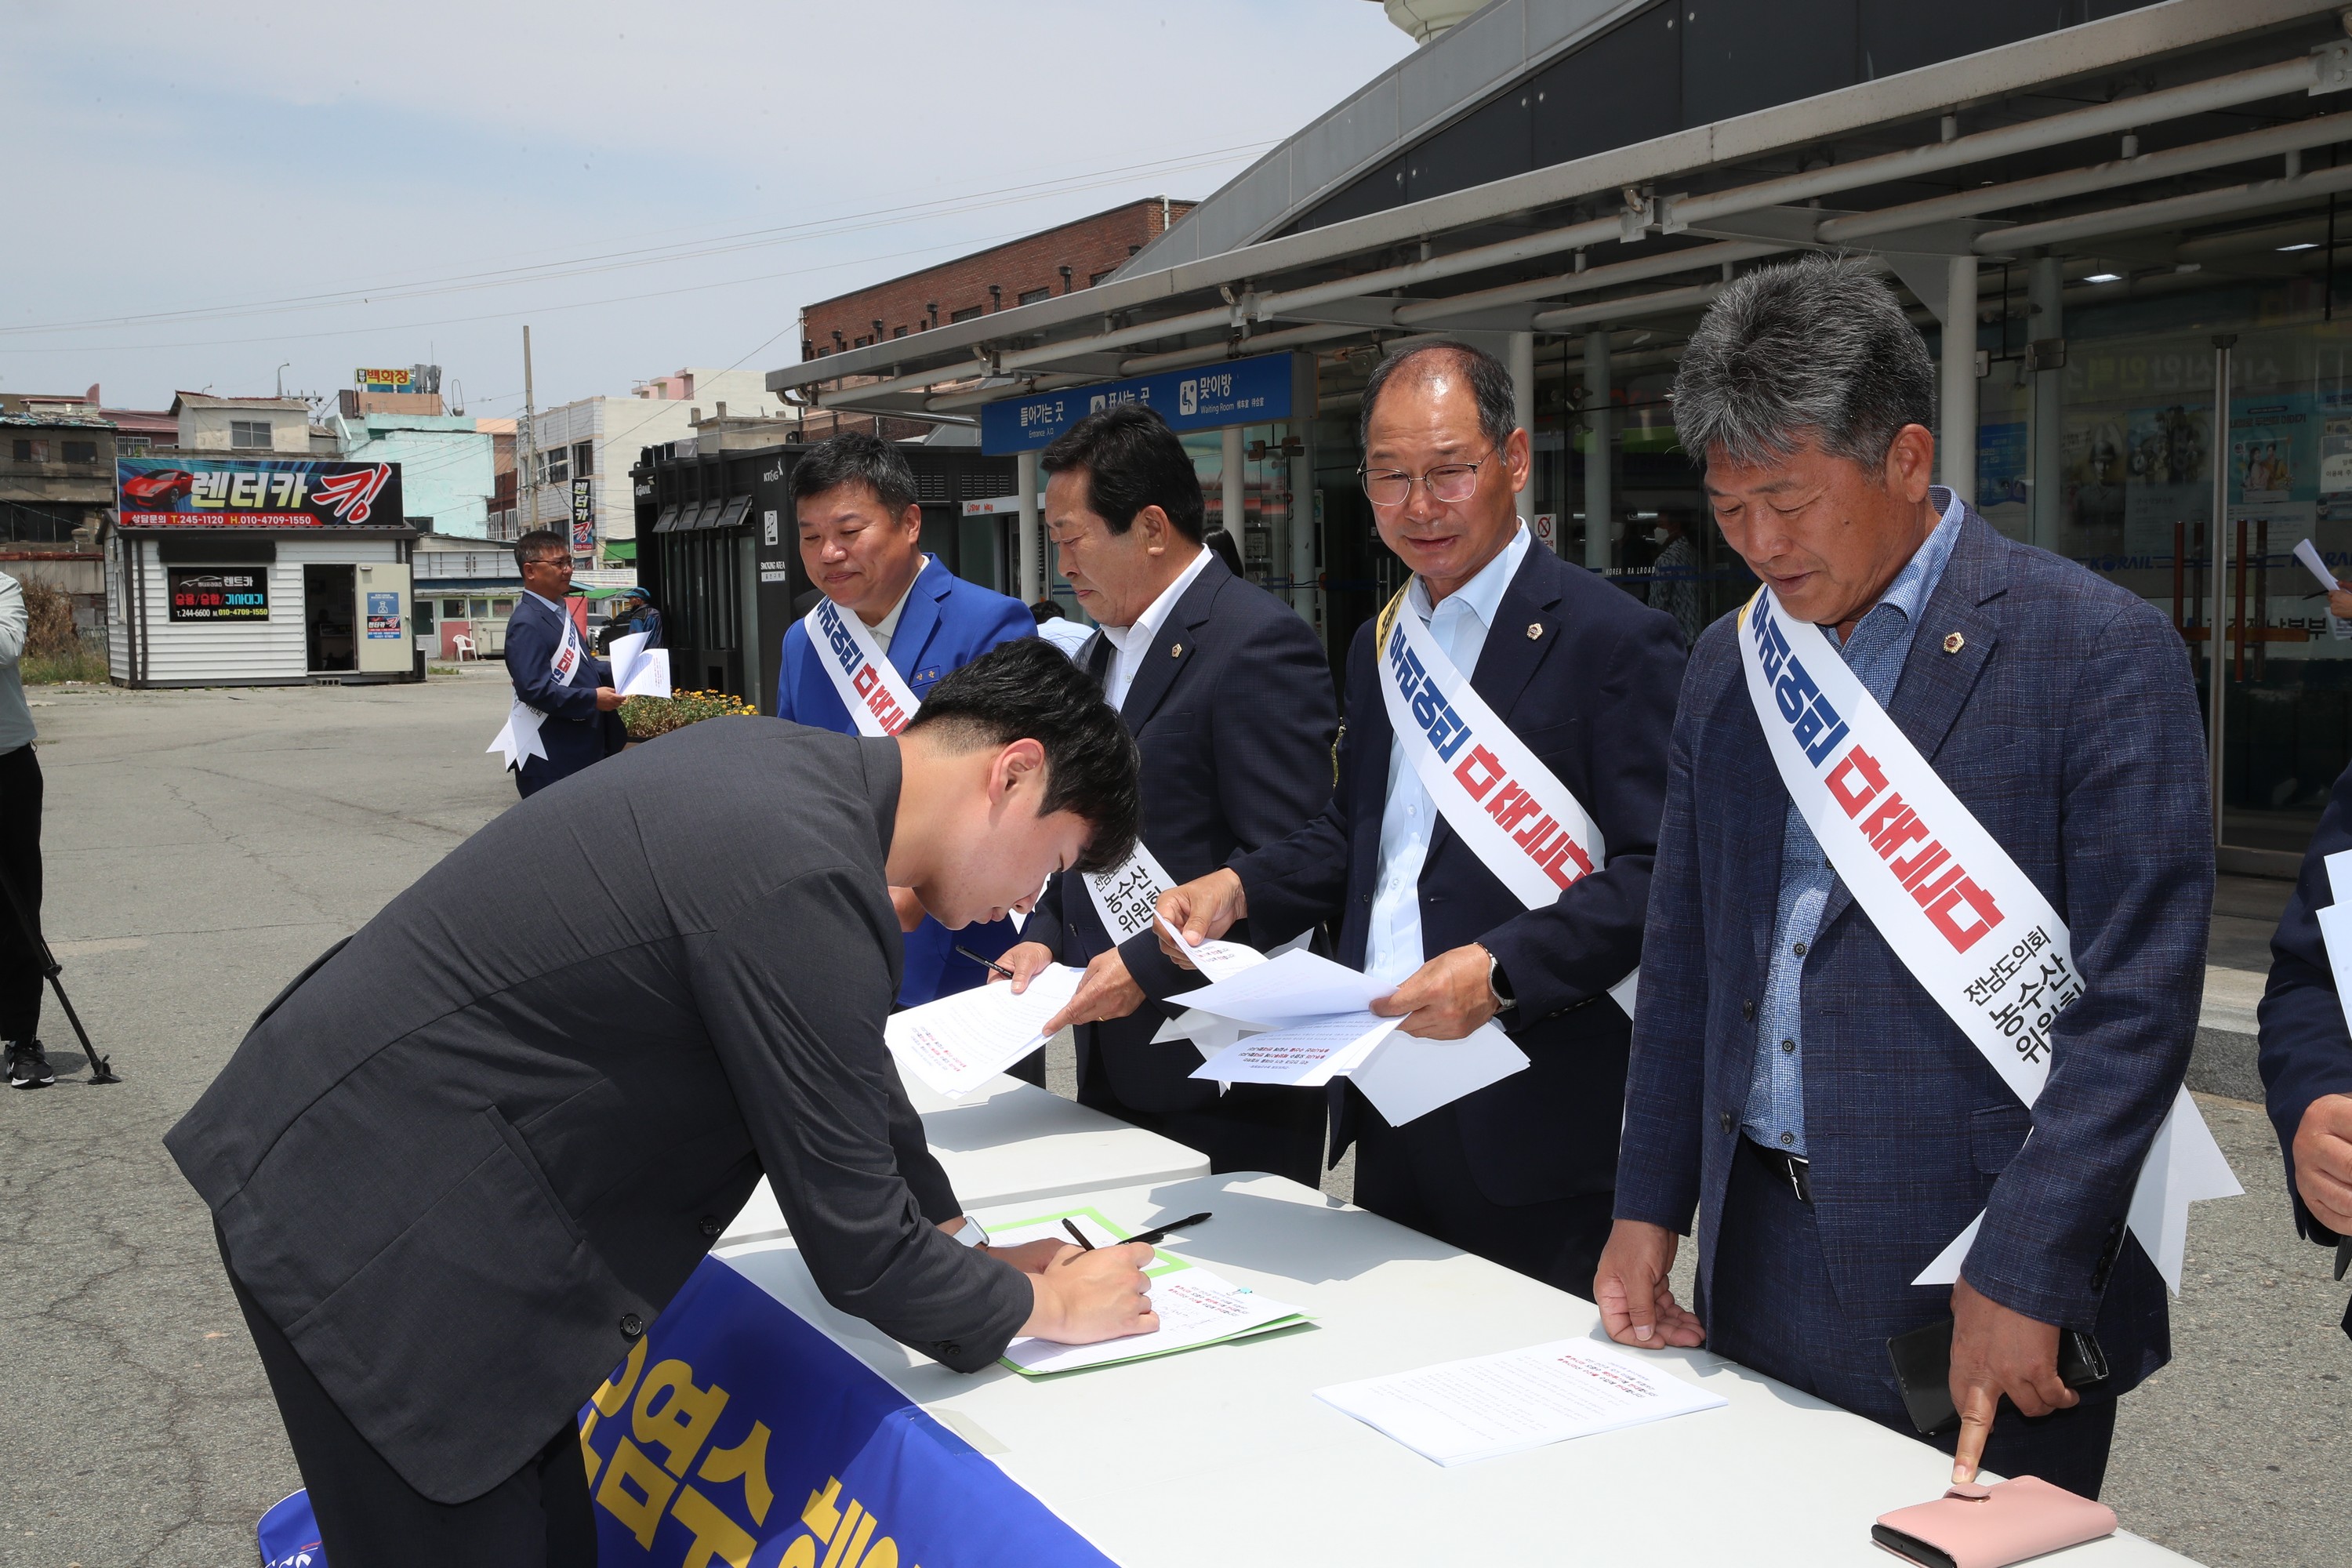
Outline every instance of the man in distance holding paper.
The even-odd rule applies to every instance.
[[[1080,1101],[1202,1151],[1216,1171],[1261,1170],[1315,1184],[1323,1147],[1324,1116],[1318,1097],[1265,1085],[1237,1084],[1220,1096],[1216,1084],[1190,1077],[1202,1054],[1186,1039],[1152,1040],[1168,1014],[1153,1003],[1201,983],[1161,953],[1152,920],[1157,898],[1173,879],[1201,875],[1298,830],[1328,799],[1337,712],[1327,659],[1314,630],[1285,603],[1233,573],[1202,542],[1204,500],[1190,456],[1156,411],[1130,403],[1094,412],[1045,449],[1045,521],[1063,574],[1100,627],[1077,658],[1100,682],[1140,748],[1143,836],[1128,863],[1102,873],[1057,877],[1006,960],[1019,986],[1054,960],[1087,971],[1070,1004],[1045,1030],[1076,1025]]]
[[[613,686],[610,664],[589,654],[565,606],[574,569],[569,545],[554,530],[533,530],[522,535],[514,545],[525,592],[507,626],[504,658],[514,687],[516,705],[535,711],[540,754],[523,756],[515,775],[519,793],[523,798],[620,751],[627,739],[616,713],[624,699]]]
[[[1695,332],[1677,375],[1675,416],[1726,538],[1764,583],[1753,601],[1702,635],[1684,690],[1653,886],[1613,1233],[1597,1282],[1604,1325],[1621,1343],[1709,1348],[1897,1430],[1914,1432],[1885,1342],[1950,1317],[1957,1480],[1984,1466],[2096,1496],[2113,1429],[2116,1399],[2168,1359],[2160,1225],[2134,1198],[2152,1142],[2218,1153],[2181,1090],[2200,994],[2213,867],[2198,701],[2179,637],[2158,610],[2068,561],[2006,540],[1949,490],[1932,485],[1935,374],[1920,336],[1884,282],[1861,264],[1812,259],[1756,270],[1730,284]],[[2061,1327],[2096,1334],[2112,1373],[2078,1394],[2058,1374]],[[1697,1210],[1699,1319],[1672,1300],[1666,1270]]]
[[[956,1370],[982,1369],[1019,1333],[1077,1344],[1153,1329],[1139,1247],[988,1248],[931,1153],[883,1045],[902,944],[887,887],[911,887],[951,925],[990,920],[1028,900],[1054,870],[1123,858],[1134,836],[1134,749],[1090,683],[1050,647],[1024,640],[950,675],[897,738],[845,737],[757,719],[695,724],[493,821],[287,987],[165,1142],[214,1215],[226,1264],[279,1405],[331,1558],[341,1568],[593,1563],[593,1535],[577,1409],[667,1306],[764,1172],[826,1300]]]
[[[1586,1295],[1608,1230],[1628,1037],[1627,1010],[1610,994],[1635,970],[1684,647],[1671,619],[1539,545],[1516,515],[1514,496],[1528,481],[1528,435],[1516,426],[1509,374],[1488,354],[1458,343],[1408,348],[1375,368],[1361,409],[1365,489],[1382,540],[1414,573],[1412,583],[1351,647],[1339,784],[1325,812],[1297,835],[1172,891],[1160,908],[1191,939],[1217,935],[1245,915],[1263,941],[1276,941],[1321,920],[1339,922],[1339,961],[1397,986],[1377,1007],[1420,1037],[1451,1041],[1496,1021],[1530,1061],[1522,1071],[1394,1127],[1351,1084],[1339,1091],[1334,1154],[1357,1142],[1356,1201],[1375,1212],[1569,1290]]]
[[[911,469],[896,447],[867,432],[842,432],[818,446],[793,468],[790,483],[803,567],[823,596],[783,638],[776,712],[782,719],[841,732],[875,736],[898,733],[941,677],[1004,642],[1034,635],[1034,622],[1019,602],[957,577],[921,549],[921,513]],[[983,983],[987,971],[953,951],[957,944],[992,959],[1014,940],[1011,923],[1000,921],[951,938],[936,920],[929,919],[908,889],[892,892],[908,939],[901,1003],[911,1006]],[[1042,1085],[1042,1064],[1032,1078]]]

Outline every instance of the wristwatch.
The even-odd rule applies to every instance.
[[[1496,1001],[1497,1013],[1511,1011],[1516,1005],[1516,998],[1511,989],[1507,976],[1500,967],[1498,959],[1490,951],[1489,959],[1488,981],[1490,991]]]
[[[951,1234],[952,1238],[961,1246],[976,1248],[988,1246],[990,1239],[988,1234],[977,1219],[968,1214],[962,1216],[963,1223],[961,1228]]]

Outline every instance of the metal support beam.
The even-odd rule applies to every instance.
[[[1515,332],[1508,334],[1505,362],[1514,387],[1514,422],[1518,428],[1527,432],[1531,444],[1534,433],[1536,378],[1533,332]],[[1517,494],[1517,510],[1522,522],[1531,527],[1535,512],[1535,489],[1532,464],[1528,482]]]
[[[2217,334],[2212,340],[2215,352],[2215,410],[2209,444],[2213,479],[2209,550],[2210,596],[2207,626],[2210,790],[2213,842],[2218,850],[2224,839],[2225,696],[2227,678],[2223,621],[2227,564],[2229,439],[2232,360],[2236,334]]]
[[[1314,480],[1312,452],[1294,456],[1289,461],[1291,502],[1289,510],[1288,573],[1292,584],[1291,598],[1294,608],[1311,626],[1319,626]]]
[[[2060,544],[2063,501],[2063,455],[2062,372],[2045,368],[2033,374],[2032,388],[2030,543],[2056,552]],[[2037,341],[2063,341],[2062,272],[2059,258],[2044,255],[2032,260],[2028,278],[2028,339]]]
[[[1584,508],[1586,520],[1584,565],[1597,572],[1604,572],[1611,566],[1612,434],[1612,416],[1610,382],[1610,333],[1604,326],[1588,332],[1584,339],[1584,412],[1590,444],[1585,468]]]
[[[1244,427],[1232,425],[1222,429],[1222,524],[1229,532],[1237,550],[1242,551],[1246,564]]]
[[[1943,483],[1968,504],[1974,506],[1978,411],[1976,361],[1978,278],[1976,258],[1972,255],[1949,259],[1942,337],[1940,476]]]
[[[1020,595],[1024,604],[1035,604],[1046,592],[1041,534],[1037,454],[1033,451],[1016,455],[1019,565],[1017,578]]]

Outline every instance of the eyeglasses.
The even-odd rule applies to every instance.
[[[1374,507],[1389,510],[1403,506],[1409,499],[1416,478],[1426,487],[1433,500],[1442,503],[1457,503],[1469,500],[1475,491],[1478,472],[1487,458],[1483,458],[1477,462],[1439,465],[1418,477],[1403,470],[1360,468],[1358,478],[1364,492]],[[1490,447],[1486,452],[1490,458],[1496,449]]]

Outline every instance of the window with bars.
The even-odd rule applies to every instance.
[[[982,315],[985,308],[980,304],[951,311],[950,318],[951,323],[961,322],[977,319]]]
[[[268,421],[255,420],[231,420],[231,445],[234,449],[267,449],[272,447],[270,426]]]
[[[593,442],[584,441],[573,444],[572,450],[572,462],[573,477],[586,479],[593,476]]]
[[[1017,304],[1025,305],[1044,300],[1052,296],[1052,289],[1048,286],[1021,292],[1017,298]]]

